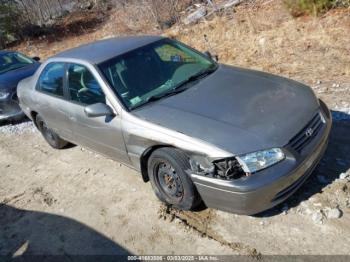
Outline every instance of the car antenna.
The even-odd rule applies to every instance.
[[[208,50],[210,50],[205,53],[209,54],[216,62],[217,60],[218,62],[219,58],[217,54],[213,55],[212,56],[213,52],[213,49],[210,43],[206,34],[204,34],[204,39],[208,47]]]

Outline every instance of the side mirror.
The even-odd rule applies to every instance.
[[[40,57],[36,56],[31,58],[36,61],[37,61],[37,62],[41,60]]]
[[[97,103],[85,107],[84,109],[84,113],[85,113],[87,117],[91,118],[105,116],[113,116],[115,115],[112,109],[107,105],[103,103]]]
[[[217,63],[218,61],[219,60],[217,55],[213,56],[209,51],[205,51],[204,54],[206,56],[212,60],[216,61]]]

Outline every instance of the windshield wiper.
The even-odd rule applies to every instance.
[[[178,89],[172,89],[169,91],[159,95],[154,95],[149,97],[144,101],[147,102],[151,102],[156,101],[165,97],[166,97],[177,94],[185,90],[185,89],[180,90]]]
[[[189,83],[197,80],[210,74],[215,71],[217,67],[214,68],[206,69],[198,72],[197,74],[191,76],[174,87],[168,91],[162,94],[157,95],[153,95],[149,97],[141,103],[132,108],[133,109],[137,108],[141,106],[150,102],[153,102],[164,98],[170,96],[180,93],[187,89],[188,88],[182,88]]]
[[[169,91],[162,94],[149,96],[149,97],[140,103],[133,107],[131,108],[134,109],[135,109],[141,106],[150,102],[153,102],[164,98],[167,97],[177,94],[185,90],[186,89],[174,89],[174,88]]]
[[[199,71],[199,72],[194,75],[191,76],[185,80],[181,82],[176,86],[172,89],[175,90],[177,90],[191,82],[195,81],[208,75],[214,72],[217,68],[218,67],[214,67],[214,68],[207,69]]]

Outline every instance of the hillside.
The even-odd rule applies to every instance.
[[[245,1],[239,5],[199,20],[197,24],[187,25],[183,24],[181,20],[170,28],[161,30],[149,12],[145,12],[143,5],[127,4],[122,7],[114,8],[108,11],[98,11],[90,10],[82,12],[75,12],[61,20],[56,33],[26,41],[12,48],[33,56],[38,55],[44,59],[60,51],[100,39],[123,35],[146,34],[160,34],[175,38],[202,51],[208,50],[218,55],[221,63],[260,70],[288,77],[317,87],[317,92],[333,107],[349,107],[350,63],[350,9],[341,8],[329,11],[323,15],[316,17],[306,15],[295,18],[291,16],[281,0],[265,1]],[[182,18],[188,14],[183,11]]]

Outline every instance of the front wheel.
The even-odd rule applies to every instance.
[[[148,162],[148,172],[153,189],[160,200],[177,208],[185,210],[190,210],[196,207],[201,203],[201,199],[191,179],[185,171],[191,169],[187,158],[180,150],[172,148],[160,148],[152,153]]]
[[[61,149],[67,145],[69,143],[68,142],[59,137],[59,135],[55,133],[52,129],[48,128],[43,118],[39,115],[37,115],[36,118],[36,124],[39,130],[42,134],[43,136],[50,146],[56,149]]]

